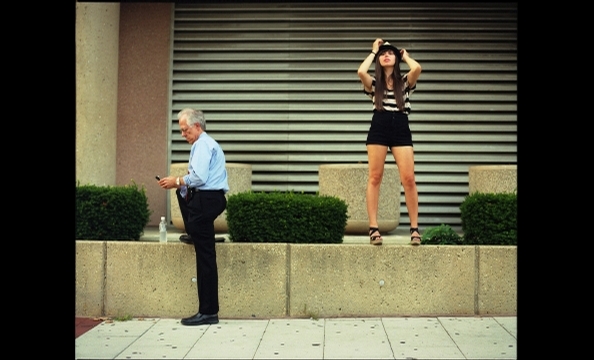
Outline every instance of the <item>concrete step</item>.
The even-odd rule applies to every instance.
[[[393,245],[398,244],[402,245],[410,243],[410,234],[408,228],[400,227],[388,233],[382,233],[383,243],[387,245]],[[140,241],[159,241],[159,228],[150,226],[145,228],[144,233],[140,238]],[[343,240],[343,244],[369,244],[369,236],[363,235],[344,235]],[[169,242],[179,242],[179,236],[185,233],[171,225],[168,228],[167,238]],[[225,242],[230,242],[229,235],[228,233],[216,234],[216,237],[221,237],[225,238]],[[459,235],[463,232],[455,230]],[[421,227],[421,233],[424,231]]]

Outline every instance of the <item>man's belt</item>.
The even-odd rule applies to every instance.
[[[224,195],[224,191],[222,189],[216,190],[202,190],[195,188],[188,188],[185,199],[189,202],[192,198],[193,200],[194,195],[199,193],[202,192],[219,192]]]
[[[195,188],[189,188],[189,192],[193,194],[200,192],[219,192],[223,193],[225,192],[221,189],[215,190],[203,190]]]

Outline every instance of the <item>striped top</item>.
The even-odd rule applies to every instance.
[[[410,102],[409,97],[416,89],[416,84],[410,89],[407,79],[407,74],[403,75],[404,85],[404,106],[405,108],[403,112],[408,115],[411,111],[411,106]],[[388,90],[382,102],[384,111],[401,111],[397,106],[393,90]],[[373,109],[375,112],[375,100],[374,96],[375,86],[375,77],[372,83],[372,92],[367,92],[364,88],[363,92],[370,97],[374,105]]]

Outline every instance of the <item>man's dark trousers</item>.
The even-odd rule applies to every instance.
[[[227,201],[223,191],[201,191],[189,194],[187,201],[181,196],[178,189],[176,192],[186,231],[190,236],[194,245],[196,256],[197,280],[199,306],[197,311],[202,314],[217,314],[219,310],[218,285],[218,273],[216,259],[214,220],[225,210]]]

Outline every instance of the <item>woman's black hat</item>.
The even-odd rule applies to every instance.
[[[392,45],[388,42],[386,41],[380,46],[376,55],[385,50],[393,50],[394,53],[398,59],[399,62],[403,61],[402,60],[402,55],[399,50],[399,49]]]

